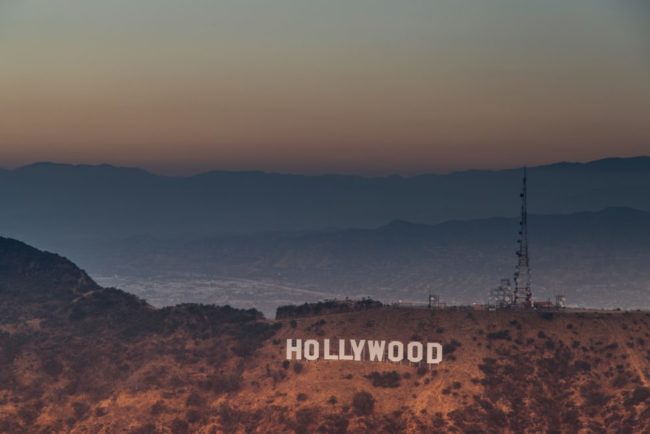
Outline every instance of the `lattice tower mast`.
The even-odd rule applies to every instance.
[[[530,282],[530,259],[529,254],[528,223],[527,200],[528,195],[527,188],[527,169],[524,167],[523,175],[522,190],[520,195],[521,201],[521,211],[519,237],[518,240],[519,248],[516,253],[518,260],[514,275],[514,297],[513,301],[515,305],[522,305],[525,307],[532,307],[532,294]]]

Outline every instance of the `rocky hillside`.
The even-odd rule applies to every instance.
[[[650,432],[650,314],[643,312],[582,312],[540,313],[449,310],[432,313],[422,309],[401,309],[372,305],[367,309],[269,321],[253,310],[243,311],[225,307],[186,305],[156,310],[135,297],[115,289],[102,289],[67,260],[4,238],[0,241],[0,432],[21,433],[126,433],[317,432],[459,432]],[[436,366],[378,362],[286,360],[286,339],[377,339],[443,343],[445,359]]]

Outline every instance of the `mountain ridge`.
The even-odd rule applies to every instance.
[[[68,169],[87,170],[91,169],[112,170],[125,170],[140,171],[156,177],[183,178],[191,178],[214,174],[243,174],[292,176],[309,178],[328,177],[375,179],[397,178],[440,177],[455,175],[519,171],[525,166],[511,168],[489,169],[467,169],[441,173],[427,172],[410,175],[390,174],[374,176],[357,175],[348,173],[338,173],[304,174],[288,172],[280,172],[261,170],[231,170],[213,169],[186,175],[169,175],[159,174],[143,168],[115,165],[107,163],[88,164],[62,163],[50,161],[39,161],[10,169],[0,167],[0,172],[27,171],[34,169]],[[530,170],[553,168],[578,167],[588,168],[629,169],[650,169],[650,156],[640,155],[632,157],[606,157],[583,162],[571,161],[565,161],[527,166]]]
[[[186,177],[164,177],[136,168],[116,168],[112,166],[72,166],[44,163],[0,173],[0,225],[5,235],[61,251],[61,242],[72,239],[81,244],[84,239],[110,239],[141,235],[191,237],[259,232],[315,230],[331,227],[352,227],[373,228],[397,219],[420,223],[433,224],[451,220],[517,215],[521,176],[520,170],[458,172],[447,175],[393,176],[373,178],[347,175],[319,176],[272,174],[261,172],[213,172]],[[565,164],[541,166],[529,169],[530,211],[537,214],[556,214],[600,209],[610,206],[630,207],[650,211],[650,165],[648,156],[635,159],[613,159],[584,164]]]

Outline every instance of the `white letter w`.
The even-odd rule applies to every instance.
[[[370,361],[383,361],[384,351],[385,345],[385,341],[370,341],[370,339],[367,343],[369,351]]]

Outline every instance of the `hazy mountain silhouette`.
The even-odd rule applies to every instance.
[[[266,231],[311,230],[332,227],[375,227],[395,219],[432,224],[454,219],[473,219],[497,216],[513,216],[517,214],[521,171],[515,170],[458,172],[446,175],[394,176],[372,178],[334,175],[308,176],[252,172],[210,172],[188,177],[158,176],[140,169],[119,168],[106,165],[82,166],[40,163],[13,170],[0,172],[0,227],[3,234],[56,249],[58,240],[69,239],[122,237],[136,235],[199,236]],[[585,164],[559,163],[529,169],[531,212],[541,214],[565,213],[600,209],[611,206],[624,206],[650,211],[650,157],[607,159]]]

